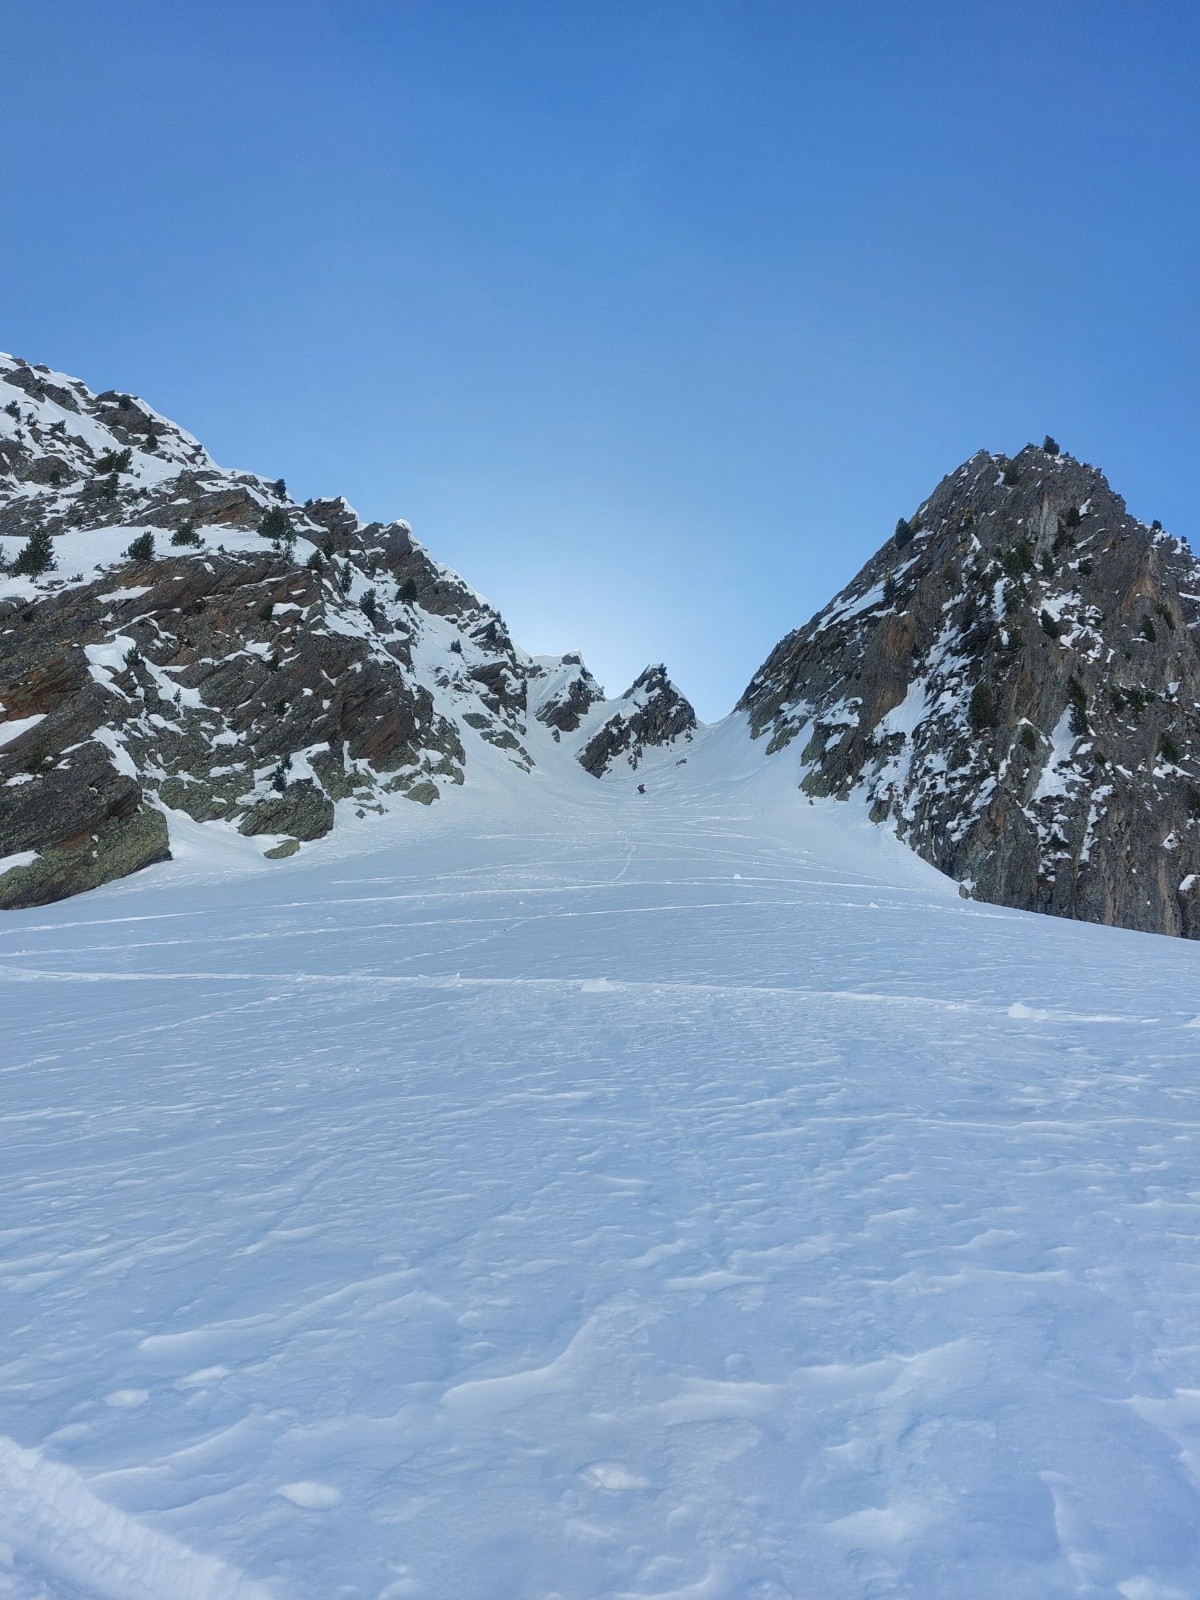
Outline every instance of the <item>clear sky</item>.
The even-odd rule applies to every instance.
[[[612,693],[660,658],[709,719],[727,711],[770,646],[824,603],[943,475],[980,446],[1009,452],[1046,433],[1105,470],[1132,510],[1200,543],[1200,100],[1200,2],[1182,0],[173,0],[6,0],[0,11],[0,348],[145,397],[199,435],[222,463],[284,476],[297,496],[343,492],[365,516],[407,516],[424,542],[499,605],[520,642],[535,652],[579,648]]]

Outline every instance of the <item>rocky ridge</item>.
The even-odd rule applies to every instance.
[[[590,730],[577,756],[582,766],[596,777],[609,772],[618,760],[624,760],[632,770],[637,770],[649,751],[669,747],[684,749],[691,742],[698,723],[693,707],[671,682],[663,664],[648,666],[630,688],[611,708],[597,727]],[[677,758],[686,761],[686,754]]]
[[[0,356],[0,600],[0,906],[39,905],[167,858],[172,813],[259,837],[268,856],[285,856],[333,827],[338,817],[409,800],[430,804],[446,784],[460,784],[482,743],[525,773],[557,748],[598,776],[635,766],[650,746],[689,737],[696,718],[662,672],[610,703],[577,656],[533,659],[515,645],[500,614],[460,578],[431,557],[403,522],[364,524],[342,498],[293,503],[283,482],[220,468],[194,438],[131,395],[92,392],[77,379]]]
[[[1132,517],[1100,471],[1064,454],[1050,441],[1009,458],[981,452],[949,476],[823,611],[780,643],[755,675],[738,706],[772,751],[802,738],[802,787],[810,796],[865,797],[873,820],[888,823],[914,850],[981,900],[1057,915],[1191,937],[1200,937],[1200,565],[1185,543]]]

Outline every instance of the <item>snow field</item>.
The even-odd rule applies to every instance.
[[[650,787],[516,776],[338,835],[280,865],[188,854],[158,873],[1,922],[0,1414],[1,1595],[18,1600],[252,1600],[649,1596],[696,1600],[1030,1600],[1069,1595],[1174,1600],[1200,1593],[1197,1091],[1200,952],[1190,945],[977,906],[846,806],[802,804],[785,765],[744,751],[728,727]]]

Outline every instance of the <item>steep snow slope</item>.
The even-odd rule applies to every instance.
[[[561,765],[518,774],[499,750],[481,751],[475,780],[437,806],[367,818],[282,863],[263,863],[251,839],[197,825],[162,869],[0,923],[4,1032],[0,1423],[0,1596],[122,1600],[671,1596],[699,1600],[966,1600],[1084,1596],[1168,1600],[1200,1593],[1195,1237],[1200,953],[1191,945],[973,904],[849,803],[797,804],[795,750],[765,760],[738,720],[695,738],[687,764],[652,768],[647,798]]]

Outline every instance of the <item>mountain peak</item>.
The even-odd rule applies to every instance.
[[[781,642],[753,678],[740,702],[754,733],[776,751],[803,735],[801,785],[810,795],[858,796],[919,853],[984,900],[1156,931],[1196,932],[1195,889],[1200,868],[1200,774],[1189,752],[1200,747],[1200,668],[1195,631],[1200,622],[1200,568],[1184,543],[1133,518],[1098,468],[1030,444],[1011,458],[980,452],[949,475],[822,612]]]
[[[135,397],[0,355],[0,567],[0,772],[0,905],[36,905],[164,859],[179,816],[235,830],[273,857],[292,853],[345,819],[412,801],[427,804],[490,764],[511,775],[556,761],[597,778],[628,776],[655,760],[684,763],[700,724],[661,662],[648,665],[622,695],[609,700],[578,654],[533,658],[517,647],[497,609],[425,550],[406,521],[364,523],[344,496],[294,501],[283,481],[221,468],[195,438]],[[1200,938],[1200,565],[1183,542],[1134,518],[1101,472],[1046,441],[1010,456],[979,451],[947,476],[821,612],[772,650],[738,703],[767,752],[794,747],[807,794],[859,800],[922,856],[982,900]]]

